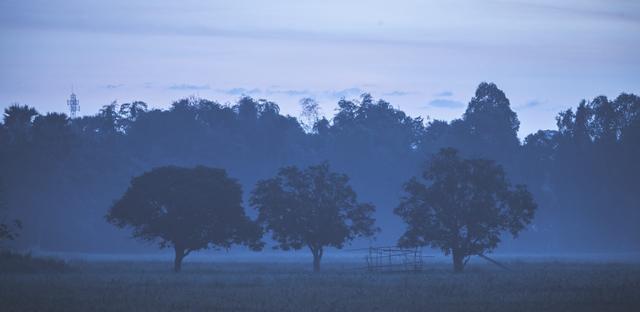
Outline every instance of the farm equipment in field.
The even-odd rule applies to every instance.
[[[383,271],[391,272],[395,271],[399,272],[404,271],[419,271],[423,270],[424,258],[431,257],[433,256],[422,256],[422,248],[404,248],[396,246],[389,247],[368,247],[365,258],[368,272]]]

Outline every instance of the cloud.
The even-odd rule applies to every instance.
[[[440,97],[449,97],[453,95],[454,94],[450,91],[441,91],[443,92],[436,93],[435,96]]]
[[[383,93],[383,96],[404,96],[410,94],[410,92],[395,90],[395,91]]]
[[[205,90],[210,89],[209,85],[201,85],[183,84],[175,84],[171,86],[167,89],[174,90]]]
[[[608,19],[616,21],[620,21],[637,23],[640,16],[640,12],[637,5],[631,1],[627,3],[616,3],[619,5],[607,5],[605,1],[598,5],[593,5],[597,3],[569,4],[562,5],[538,3],[538,1],[530,1],[528,2],[503,2],[503,5],[510,6],[518,10],[538,11],[547,15],[555,14],[564,18],[570,18],[574,16],[600,21],[604,19]]]
[[[266,94],[285,94],[285,95],[298,97],[305,96],[314,96],[312,97],[320,96],[328,98],[333,98],[337,99],[344,98],[353,98],[358,97],[365,92],[365,91],[357,87],[348,88],[339,90],[334,90],[316,91],[304,89],[305,90],[289,89],[284,89],[272,88],[266,90]]]
[[[434,100],[429,101],[428,106],[443,108],[452,108],[450,109],[456,108],[460,108],[465,106],[465,104],[461,102],[453,100],[445,99],[434,99]]]
[[[235,87],[237,88],[223,89],[219,89],[215,91],[231,95],[247,95],[261,93],[261,90],[257,88],[249,89],[242,88],[240,87]]]
[[[121,87],[125,85],[123,84],[107,84],[105,87],[105,88],[110,89],[116,89]]]
[[[331,97],[336,98],[346,98],[355,97],[359,96],[365,92],[359,88],[355,87],[351,88],[335,91],[326,91],[325,93]]]
[[[286,90],[272,89],[268,89],[266,94],[284,94],[290,96],[303,96],[312,94],[313,93],[307,90],[300,90],[290,89]]]
[[[541,105],[542,103],[540,101],[536,100],[532,100],[532,101],[527,102],[524,106],[528,108],[529,108]]]
[[[517,106],[518,109],[528,109],[537,107],[544,104],[546,102],[535,99],[531,100],[522,105]]]

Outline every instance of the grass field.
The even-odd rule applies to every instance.
[[[520,262],[510,263],[511,271],[502,270],[489,264],[473,264],[462,274],[453,274],[448,263],[431,263],[425,271],[418,273],[371,273],[360,271],[351,263],[325,263],[320,274],[310,273],[310,263],[185,263],[184,271],[178,274],[171,272],[171,264],[167,262],[73,262],[67,272],[37,273],[0,273],[0,311],[181,311],[185,310],[208,311],[640,311],[640,264],[618,263],[532,263]]]

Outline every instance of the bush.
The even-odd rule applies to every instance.
[[[19,253],[8,251],[0,251],[0,273],[29,273],[52,272],[62,272],[70,270],[68,264],[64,261],[59,259],[49,258],[34,257],[29,253]]]

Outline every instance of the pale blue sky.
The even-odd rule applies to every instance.
[[[66,100],[73,85],[80,100],[83,114],[92,114],[116,98],[120,103],[140,99],[155,107],[165,108],[174,100],[193,94],[222,102],[233,102],[242,94],[275,100],[285,114],[299,115],[298,99],[307,96],[316,97],[326,115],[332,116],[339,96],[355,97],[364,90],[389,101],[411,115],[449,120],[461,116],[479,81],[492,81],[505,91],[521,121],[521,137],[538,129],[554,128],[557,111],[578,104],[580,99],[602,94],[614,97],[622,91],[640,93],[640,1],[551,1],[299,1],[140,1],[136,0],[88,1],[27,1],[0,0],[0,108],[16,102],[34,106],[41,111],[66,111]]]

